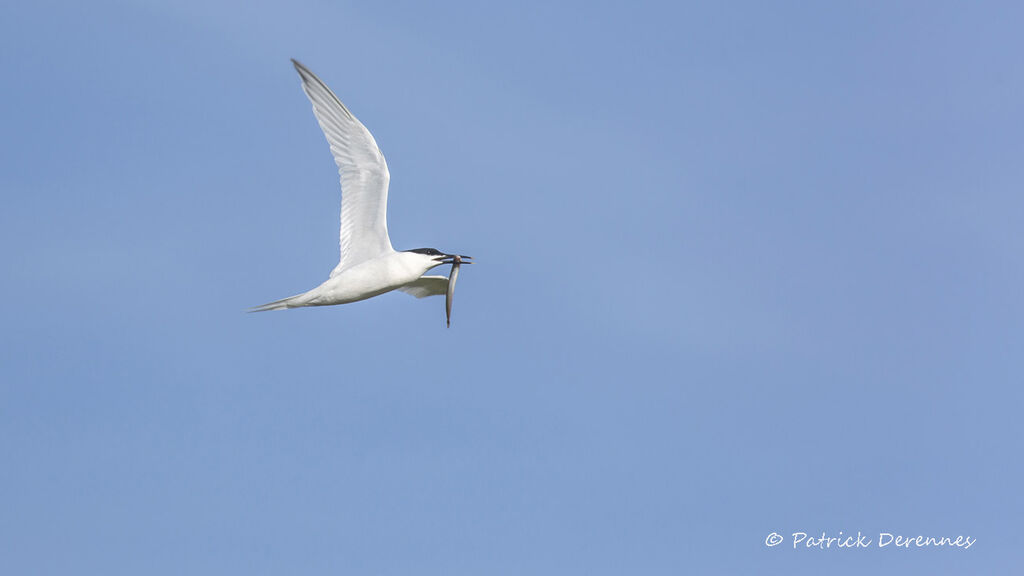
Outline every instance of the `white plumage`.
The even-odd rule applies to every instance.
[[[372,135],[319,78],[294,58],[293,63],[302,80],[302,87],[313,106],[313,111],[328,142],[339,172],[342,191],[340,226],[340,259],[327,281],[308,292],[255,307],[251,311],[275,310],[299,307],[341,304],[362,300],[397,289],[421,298],[446,293],[448,278],[444,276],[424,276],[425,272],[439,265],[451,262],[456,256],[427,248],[400,252],[393,249],[388,235],[386,214],[388,190],[390,176],[386,162]]]

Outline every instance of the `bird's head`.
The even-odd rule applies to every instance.
[[[453,263],[458,257],[460,264],[471,264],[473,259],[469,256],[451,254],[447,254],[433,248],[421,248],[417,249],[404,251],[418,256],[417,257],[423,259],[424,265],[430,268],[443,264],[448,264]]]

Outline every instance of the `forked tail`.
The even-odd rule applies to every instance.
[[[308,300],[307,293],[297,295],[250,308],[247,312],[256,312],[287,309],[306,306]]]

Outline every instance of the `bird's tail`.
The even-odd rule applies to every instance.
[[[250,308],[247,312],[256,312],[276,310],[282,310],[292,308],[308,306],[308,293],[304,293]]]

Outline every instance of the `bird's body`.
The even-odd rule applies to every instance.
[[[350,303],[366,299],[413,284],[420,280],[429,269],[443,263],[431,259],[427,259],[415,252],[399,252],[393,250],[389,253],[344,270],[308,292],[257,307],[254,311],[273,310],[310,306],[323,306]],[[448,278],[441,276],[427,276],[426,279],[441,279],[446,286]],[[425,296],[443,294],[443,286],[440,291],[422,295]]]
[[[431,268],[454,261],[456,256],[428,248],[396,252],[391,245],[387,229],[386,210],[390,174],[383,156],[370,133],[351,113],[322,81],[295,59],[293,64],[302,78],[303,89],[313,105],[314,113],[327,139],[339,171],[342,189],[340,241],[341,258],[327,281],[304,293],[256,307],[250,311],[276,310],[300,307],[343,304],[363,300],[397,289],[421,298],[446,293],[449,278],[442,276],[423,276]]]

